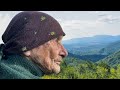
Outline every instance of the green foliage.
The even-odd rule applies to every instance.
[[[67,58],[63,60],[65,61],[61,64],[61,72],[58,74],[45,75],[41,78],[46,79],[120,79],[120,65],[115,66],[117,67],[112,67],[107,64],[103,62],[99,63],[95,63],[88,61],[76,60],[78,59],[72,58]]]

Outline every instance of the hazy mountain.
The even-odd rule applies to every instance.
[[[68,51],[74,54],[81,55],[89,55],[98,54],[104,51],[98,52],[105,47],[107,47],[109,44],[117,41],[120,40],[120,35],[116,36],[104,35],[97,35],[93,37],[91,37],[77,38],[69,40],[63,41],[63,44]]]
[[[93,45],[97,44],[95,45],[102,43],[100,44],[105,43],[103,44],[108,43],[114,42],[120,40],[120,35],[116,36],[106,35],[95,35],[97,36],[90,37],[76,38],[68,40],[63,41],[63,44],[67,44],[67,45],[71,44],[69,45],[74,44],[72,45],[77,44],[83,45],[90,44],[88,45]]]

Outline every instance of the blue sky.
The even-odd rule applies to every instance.
[[[61,25],[63,29],[66,34],[66,35],[63,39],[63,40],[67,40],[73,38],[90,37],[96,35],[120,35],[120,11],[40,11],[43,12],[47,13],[52,16],[56,19],[58,20]],[[0,11],[0,37],[1,37],[3,33],[7,27],[10,21],[16,14],[20,12],[21,11]],[[0,38],[0,42],[2,42],[1,38]]]

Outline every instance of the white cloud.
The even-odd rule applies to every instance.
[[[65,35],[64,40],[74,38],[79,38],[77,37],[81,38],[80,37],[92,36],[97,33],[96,32],[95,29],[96,31],[96,29],[104,27],[104,23],[99,21],[94,21],[80,20],[66,20],[68,21],[64,21],[60,23],[66,34],[66,37]]]
[[[71,29],[78,29],[91,28],[95,28],[102,25],[103,23],[99,21],[94,21],[80,20],[66,20],[68,21],[64,21],[60,24],[64,27],[63,28],[69,29],[70,28]],[[69,28],[68,28],[68,27],[69,27]]]
[[[113,23],[120,22],[120,16],[107,15],[105,15],[103,16],[99,18],[98,17],[98,21],[106,22],[109,23]]]
[[[109,15],[110,16],[105,17],[100,19],[100,18],[97,20],[71,20],[61,21],[60,23],[66,34],[66,36],[62,39],[65,40],[73,38],[89,37],[96,35],[120,35],[120,31],[117,25],[116,24],[112,24],[110,25],[103,20],[107,18],[109,22],[111,21],[115,22],[119,22],[118,21],[120,18],[119,16],[115,17],[114,15],[114,17]],[[114,26],[115,25],[117,26]]]

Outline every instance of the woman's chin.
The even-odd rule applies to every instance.
[[[58,74],[60,71],[60,65],[56,63],[55,63],[52,69],[53,73]]]

